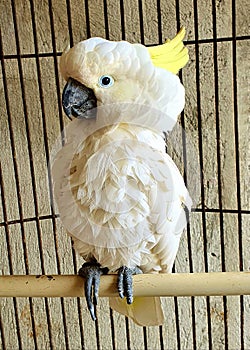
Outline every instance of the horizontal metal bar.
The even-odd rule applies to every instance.
[[[40,53],[35,53],[19,54],[12,54],[0,55],[0,59],[10,59],[27,58],[39,58],[48,57],[61,56],[62,54],[62,52],[60,50],[59,52],[53,53],[54,52]]]
[[[250,40],[250,36],[238,36],[235,38],[231,37],[213,38],[206,39],[192,40],[184,41],[184,44],[188,46],[188,45],[203,44],[211,43],[216,42],[230,42],[235,40],[238,41]],[[21,55],[16,54],[12,54],[0,55],[0,59],[10,59],[27,58],[48,57],[61,56],[62,52],[60,51],[58,52],[47,52],[35,53],[19,54]],[[151,46],[158,45],[158,43],[157,43],[150,45],[145,45],[147,46]]]
[[[233,37],[225,37],[217,38],[219,37],[214,38],[204,39],[192,40],[184,41],[184,44],[187,45],[201,44],[212,43],[217,42],[215,43],[222,42],[226,42],[235,41],[240,41],[249,40],[250,38],[250,36],[248,35],[246,36],[236,36],[235,38]]]
[[[173,296],[212,296],[235,295],[250,295],[250,272],[214,272],[210,273],[150,274],[135,275],[133,279],[134,296],[162,296],[166,297]],[[0,276],[0,297],[80,297],[84,296],[84,289],[83,287],[84,281],[82,277],[74,275],[37,275],[22,275],[16,276]],[[107,275],[101,277],[100,289],[99,293],[100,297],[113,297],[118,296],[117,289],[117,275]]]
[[[42,216],[34,217],[25,218],[21,220],[19,219],[8,221],[2,222],[0,223],[0,227],[3,226],[13,225],[22,223],[31,222],[38,220],[38,221],[51,219],[55,219],[60,217],[59,214],[55,214],[53,215],[46,215]]]
[[[60,218],[60,214],[56,214],[52,215],[46,215],[37,217],[33,217],[25,218],[22,220],[19,219],[2,222],[0,222],[0,227],[18,224],[28,222],[39,220],[39,221],[44,220],[55,219]],[[203,208],[205,209],[199,208],[192,208],[191,212],[202,212],[213,213],[232,214],[250,214],[250,210],[243,210],[239,211],[235,209],[229,209],[209,208]]]
[[[194,212],[203,212],[203,211],[207,213],[214,213],[231,214],[250,214],[250,210],[245,210],[229,209],[211,208],[192,208],[191,211]]]

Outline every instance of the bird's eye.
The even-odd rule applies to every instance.
[[[112,76],[106,75],[104,75],[100,77],[98,82],[99,86],[103,88],[107,88],[111,87],[114,83],[114,80]]]

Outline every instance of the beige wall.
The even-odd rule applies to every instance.
[[[60,223],[59,219],[52,217],[47,172],[47,151],[52,150],[60,132],[60,123],[68,123],[62,113],[57,93],[62,90],[63,82],[57,74],[58,56],[53,56],[53,52],[61,52],[69,42],[68,8],[65,1],[46,1],[34,0],[35,29],[32,25],[30,0],[15,0],[16,29],[13,23],[13,11],[10,0],[1,0],[0,11],[3,59],[0,81],[0,100],[1,130],[0,141],[2,186],[1,191],[3,203],[0,213],[0,266],[2,274],[40,274],[73,273],[81,266],[81,261],[72,252],[71,243]],[[239,245],[242,241],[243,270],[250,270],[250,238],[249,234],[250,218],[249,168],[250,164],[249,141],[249,76],[250,36],[249,23],[250,14],[248,0],[236,0],[236,17],[232,18],[232,1],[215,1],[216,12],[217,38],[227,38],[217,43],[217,69],[214,63],[212,1],[198,1],[198,30],[200,42],[197,52],[194,43],[196,17],[192,0],[179,0],[180,24],[186,27],[190,61],[181,74],[186,90],[185,125],[189,142],[187,152],[188,161],[187,180],[194,194],[197,207],[201,209],[199,159],[202,144],[204,188],[204,209],[219,209],[220,205],[218,194],[221,190],[221,207],[224,213],[209,210],[203,218],[201,210],[192,214],[190,226],[190,241],[184,233],[176,263],[176,271],[181,272],[190,272],[190,257],[195,272],[205,271],[205,260],[209,271],[222,271],[222,263],[228,271],[238,271],[240,266]],[[87,312],[84,300],[69,299],[19,299],[1,299],[1,332],[0,343],[8,349],[32,349],[36,347],[40,349],[81,349],[83,342],[88,350],[97,349],[96,329]],[[209,303],[205,297],[164,299],[166,319],[162,332],[165,349],[178,349],[178,341],[182,349],[208,349],[211,341],[214,349],[224,349],[224,343],[228,342],[228,349],[250,348],[250,297],[228,297],[211,297]],[[141,42],[138,0],[124,0],[125,39],[132,42]],[[145,44],[158,44],[157,0],[142,1]],[[128,322],[131,349],[144,349],[143,334],[147,336],[147,349],[160,349],[160,332],[158,328],[142,329]],[[70,0],[70,8],[73,43],[87,37],[86,17],[84,1]],[[107,301],[103,299],[98,307],[98,329],[100,349],[112,349],[111,321]],[[176,32],[176,0],[165,1],[161,0],[162,38],[172,37]],[[90,36],[105,36],[104,8],[101,0],[89,1]],[[120,17],[120,0],[106,0],[110,39],[119,40],[123,38]],[[113,314],[116,349],[127,349],[127,330],[125,320],[121,315]],[[218,161],[215,104],[217,100],[220,138],[219,146],[221,179],[218,181]],[[233,59],[232,22],[236,21],[236,62]],[[239,143],[235,146],[235,120],[237,116]],[[204,229],[207,237],[206,256],[204,260]],[[181,165],[181,155],[175,155],[177,161]],[[244,305],[243,324],[240,311]],[[234,63],[236,64],[236,81],[234,78]],[[40,55],[39,59],[35,58],[36,49]],[[240,175],[238,188],[237,183],[238,169]],[[239,169],[235,162],[239,155]],[[238,216],[239,206],[244,212]],[[16,58],[18,53],[22,55],[20,61]],[[199,87],[200,99],[196,100]],[[216,87],[215,73],[219,83]],[[191,255],[188,250],[191,242]]]

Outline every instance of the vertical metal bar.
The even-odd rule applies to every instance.
[[[159,333],[160,347],[161,350],[164,350],[164,344],[163,335],[163,331],[162,326],[159,326]]]
[[[94,305],[95,313],[95,315],[97,315],[95,323],[95,330],[96,340],[97,350],[101,350],[100,342],[99,329],[98,317],[97,313],[97,309],[96,305]]]
[[[177,349],[180,350],[181,348],[181,342],[180,331],[179,318],[179,314],[178,301],[177,297],[174,297],[174,301],[175,317],[176,320],[175,324],[176,328],[177,344]]]
[[[147,340],[147,329],[144,325],[143,330],[143,335],[144,345],[144,349],[147,350],[148,349]]]
[[[90,24],[89,13],[88,0],[85,0],[85,10],[86,24],[86,28],[87,38],[90,38],[91,36]]]
[[[236,22],[236,1],[232,0],[232,53],[233,80],[233,95],[234,105],[233,109],[234,113],[234,122],[235,140],[234,138],[235,146],[235,157],[236,165],[237,197],[238,223],[238,231],[239,253],[239,267],[240,271],[243,271],[243,254],[242,231],[242,225],[241,202],[241,197],[240,174],[240,165],[239,142],[239,137],[238,114],[238,109],[237,96],[238,92],[237,85],[237,55]],[[244,318],[244,297],[240,296],[241,332],[241,349],[244,350],[244,327],[245,323]]]
[[[67,11],[68,27],[70,42],[70,46],[71,48],[74,44],[73,35],[72,24],[71,17],[71,13],[70,0],[66,0]]]
[[[220,130],[219,100],[219,89],[218,76],[219,72],[218,69],[217,46],[217,32],[216,9],[216,1],[212,0],[212,7],[213,29],[213,48],[214,68],[215,104],[216,129],[217,153],[217,161],[218,183],[218,201],[220,214],[219,218],[220,224],[220,232],[221,254],[221,261],[222,271],[224,272],[226,271],[225,260],[225,253],[224,230],[223,219],[222,206],[223,208],[222,201],[222,196],[221,173],[221,163]],[[225,345],[225,349],[228,349],[228,336],[227,313],[227,298],[225,295],[223,298],[224,324],[224,331]]]
[[[114,322],[113,311],[110,307],[110,324],[111,328],[112,344],[112,349],[115,350],[116,350],[115,339],[115,331]]]
[[[104,17],[105,31],[105,36],[108,41],[109,39],[109,28],[108,15],[107,4],[107,0],[103,0],[104,13]]]
[[[82,313],[81,304],[81,300],[78,296],[77,301],[77,305],[79,320],[80,334],[81,346],[83,350],[85,349],[84,331],[84,329],[82,319]]]
[[[52,39],[53,56],[54,62],[55,78],[58,104],[59,118],[60,127],[62,134],[62,144],[64,144],[64,131],[63,133],[64,126],[62,114],[61,104],[60,91],[59,76],[57,62],[57,58],[56,43],[54,26],[53,11],[52,4],[51,0],[48,0],[49,15],[50,21],[51,41]],[[53,230],[54,238],[54,243],[56,256],[57,268],[59,274],[61,274],[61,269],[59,259],[58,251],[57,232],[56,224],[55,215],[53,207],[51,209],[53,218],[52,219]],[[64,329],[65,345],[67,350],[69,349],[68,331],[67,329],[66,316],[64,302],[63,298],[61,298],[61,304],[63,323]]]
[[[1,198],[3,214],[4,219],[5,223],[7,222],[7,214],[5,200],[5,191],[3,181],[1,163],[0,164],[0,180]],[[11,275],[13,274],[12,259],[10,246],[9,233],[8,225],[6,224],[5,227],[5,235],[7,250],[9,266],[9,271]],[[22,349],[21,335],[20,330],[19,320],[17,310],[17,302],[16,298],[13,298],[14,309],[15,315],[15,321],[16,325],[17,337],[19,348],[20,349]],[[5,96],[7,114],[9,117],[9,102],[7,88],[7,84],[4,66],[3,55],[1,59],[2,61],[2,69],[3,81]],[[1,324],[1,330],[2,342],[4,345],[4,335],[2,323]],[[0,34],[0,52],[2,52],[2,42],[1,31]],[[12,144],[12,139],[13,135],[10,135],[11,142]]]
[[[36,27],[35,12],[33,0],[30,0],[30,7],[32,23],[33,35],[34,43],[34,47],[36,59],[37,74],[39,93],[41,112],[42,116],[43,138],[44,143],[45,153],[47,164],[49,163],[49,149],[47,135],[46,117],[45,116],[44,100],[42,87],[41,74],[40,63],[38,55],[39,53],[38,47],[37,32]],[[37,228],[39,236],[39,245],[41,266],[42,270],[42,274],[46,274],[45,273],[44,261],[42,253],[42,249],[41,230],[38,215],[38,208],[36,204],[35,206],[36,220]],[[51,330],[51,323],[50,312],[47,298],[45,298],[45,305],[49,337],[50,347],[53,350],[53,346]],[[50,199],[52,199],[51,195],[52,193],[52,184],[50,171],[48,171],[48,179],[49,187]]]
[[[81,342],[81,346],[84,350],[84,332],[82,318],[81,299],[79,298],[77,298],[77,303],[78,317],[80,332]],[[66,1],[67,5],[67,11],[68,25],[70,42],[70,46],[71,48],[74,44],[73,33],[71,17],[71,13],[70,0],[68,0]],[[73,242],[71,238],[72,256],[74,269],[74,273],[77,274],[78,272],[77,264],[76,253],[73,247]]]
[[[204,251],[204,258],[205,272],[208,272],[207,249],[207,244],[206,223],[205,202],[204,179],[203,170],[204,172],[203,157],[202,130],[201,111],[201,107],[200,84],[200,77],[199,72],[200,68],[199,57],[199,41],[198,43],[199,38],[198,17],[198,7],[197,0],[193,0],[194,18],[195,40],[195,47],[196,69],[196,87],[197,103],[198,125],[199,149],[200,171],[201,190],[202,220],[203,235]],[[210,350],[212,347],[212,334],[211,323],[210,302],[210,298],[208,297],[206,298],[207,310],[208,334],[209,348]]]
[[[177,31],[181,30],[180,29],[180,9],[179,0],[175,0],[176,17]]]
[[[162,44],[162,24],[161,7],[161,0],[157,0],[157,11],[158,27],[158,43],[161,44]]]
[[[125,26],[125,20],[124,5],[123,0],[120,0],[120,12],[121,24],[122,40],[125,40],[126,39]]]
[[[18,67],[20,80],[24,116],[25,120],[26,134],[28,146],[28,152],[30,160],[30,169],[32,177],[32,184],[34,200],[35,206],[37,203],[35,196],[36,195],[34,185],[35,187],[34,176],[33,160],[32,155],[31,148],[29,127],[27,117],[27,110],[25,92],[23,74],[21,58],[20,53],[19,35],[18,33],[16,12],[14,0],[11,1],[12,15],[15,35],[15,39],[16,43]],[[18,200],[19,212],[21,223],[21,230],[23,245],[24,257],[26,274],[30,273],[29,272],[28,259],[27,249],[25,239],[25,232],[23,222],[23,212],[20,191],[18,178],[18,174],[15,170],[15,173],[17,176],[16,180],[18,196]],[[33,337],[35,349],[38,349],[36,334],[36,330],[34,318],[34,313],[32,301],[32,298],[29,298],[29,303],[31,320],[32,330],[34,337]]]
[[[220,215],[220,223],[221,245],[221,256],[222,272],[226,271],[225,260],[224,240],[223,229],[222,203],[222,197],[221,174],[221,152],[220,141],[221,137],[220,132],[220,126],[219,103],[219,92],[218,73],[219,75],[218,69],[217,46],[217,36],[216,13],[216,4],[215,0],[212,0],[213,16],[213,41],[214,71],[215,99],[214,97],[215,105],[216,138],[217,144],[217,160],[218,182],[218,199]]]
[[[1,312],[0,315],[0,330],[1,336],[2,350],[6,350],[5,340],[3,327],[2,323]]]
[[[125,322],[126,334],[127,346],[127,350],[131,350],[130,334],[129,326],[129,322],[127,317],[125,315]]]
[[[49,11],[50,23],[51,38],[52,42],[53,54],[55,77],[58,105],[59,116],[60,128],[61,132],[63,133],[64,126],[61,108],[60,89],[59,78],[57,62],[57,57],[56,46],[55,35],[53,17],[53,12],[51,0],[48,0]],[[54,218],[53,219],[53,230],[55,237],[55,241],[56,255],[57,263],[58,273],[60,273],[60,267],[58,259],[57,249],[56,230],[56,223]],[[51,193],[53,201],[52,203],[54,203],[53,192],[53,190]],[[62,135],[62,145],[64,142],[64,135]],[[51,209],[53,213],[53,217],[55,216],[54,212],[53,207]],[[50,172],[51,174],[51,169]]]
[[[185,125],[185,121],[184,110],[181,114],[182,137],[182,143],[184,171],[183,177],[186,185],[188,188],[187,175],[187,155],[186,142]],[[194,272],[193,271],[192,245],[191,242],[191,234],[189,220],[189,213],[187,209],[185,212],[186,213],[187,223],[187,243],[188,247],[189,265],[190,273]],[[193,345],[193,349],[196,350],[197,346],[196,345],[196,331],[195,304],[195,298],[191,296],[191,302],[192,324],[192,329]],[[177,31],[179,31],[181,26],[180,23],[180,11],[179,0],[175,0],[176,8],[176,13]],[[182,83],[182,71],[179,72],[179,77]]]
[[[143,7],[142,0],[138,0],[139,17],[140,23],[140,28],[141,44],[145,45],[143,44],[145,43],[144,36],[144,30],[143,13]]]
[[[59,75],[57,61],[57,56],[56,43],[55,34],[53,13],[52,0],[48,0],[49,13],[50,23],[50,28],[52,44],[53,56],[54,62],[55,78],[58,104],[58,108],[60,125],[60,129],[62,133],[62,143],[64,143],[64,124],[63,120],[61,104],[60,91]]]

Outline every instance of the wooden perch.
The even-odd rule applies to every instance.
[[[250,295],[250,272],[217,272],[215,273],[200,273],[152,274],[137,275],[133,277],[134,285],[134,296],[210,296],[233,295]],[[14,276],[0,276],[0,297],[84,297],[83,278],[73,275],[40,275],[36,276],[32,275],[24,275]],[[99,293],[100,297],[109,297],[118,296],[116,284],[118,279],[116,275],[101,276],[100,290]]]

